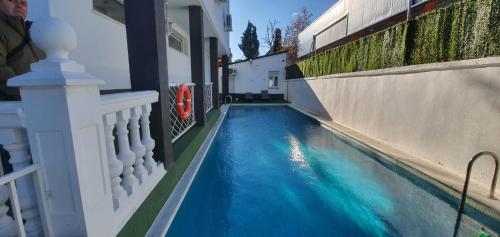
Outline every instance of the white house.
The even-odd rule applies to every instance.
[[[428,0],[384,0],[379,1],[369,0],[339,0],[328,10],[299,34],[299,47],[298,56],[301,57],[306,55],[315,50],[320,49],[336,41],[365,29],[389,18],[406,12],[411,1],[412,8]]]
[[[261,98],[262,91],[267,91],[271,99],[277,99],[282,100],[286,91],[285,74],[285,70],[287,59],[287,52],[282,52],[263,56],[252,59],[234,62],[229,64],[230,71],[229,80],[229,93],[236,98],[245,98],[245,94],[251,93],[253,98],[257,99]]]

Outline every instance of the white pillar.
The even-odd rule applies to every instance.
[[[38,19],[32,28],[33,41],[48,54],[46,59],[32,65],[32,72],[9,80],[9,86],[20,87],[27,131],[32,153],[33,162],[41,165],[43,182],[46,195],[48,224],[52,236],[111,236],[112,227],[108,224],[113,217],[113,203],[103,126],[100,97],[98,87],[103,82],[86,73],[84,67],[68,59],[68,54],[76,45],[76,36],[71,26],[55,18]]]

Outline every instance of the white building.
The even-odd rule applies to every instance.
[[[129,66],[129,57],[127,49],[127,37],[125,19],[124,0],[38,0],[30,2],[29,18],[34,21],[48,16],[60,18],[69,23],[74,28],[78,38],[78,47],[71,53],[70,57],[86,66],[88,72],[106,81],[100,88],[106,90],[131,89]],[[168,34],[168,68],[169,82],[191,82],[191,59],[189,24],[189,6],[200,6],[203,10],[204,15],[205,61],[205,79],[209,82],[209,38],[214,37],[218,39],[218,56],[230,54],[229,40],[230,18],[228,1],[212,0],[172,0],[166,1],[166,30]]]
[[[389,18],[400,14],[404,14],[408,9],[409,1],[415,6],[427,0],[338,0],[329,10],[328,10],[302,32],[299,35],[300,44],[298,54],[299,57],[305,56],[315,50],[320,49],[336,41],[360,31]]]
[[[229,64],[230,71],[229,80],[229,93],[236,98],[244,98],[246,93],[251,93],[254,99],[260,99],[262,91],[267,91],[271,99],[283,99],[286,92],[285,74],[285,70],[287,59],[287,52],[278,53],[259,57],[253,59],[234,62]]]

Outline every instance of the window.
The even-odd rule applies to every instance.
[[[269,72],[269,79],[268,83],[269,81],[268,87],[271,88],[278,88],[279,86],[279,72]]]
[[[174,33],[171,33],[169,36],[169,47],[173,48],[182,53],[184,48],[183,46],[184,42],[182,38]]]
[[[125,24],[125,15],[124,4],[124,0],[93,0],[93,6],[94,10],[99,12],[123,24]]]

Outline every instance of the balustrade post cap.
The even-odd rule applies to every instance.
[[[33,25],[31,29],[31,33],[33,42],[41,49],[45,52],[47,56],[47,60],[52,61],[67,61],[69,53],[76,47],[77,43],[77,39],[76,34],[73,28],[69,24],[58,18],[50,17],[37,20]]]

